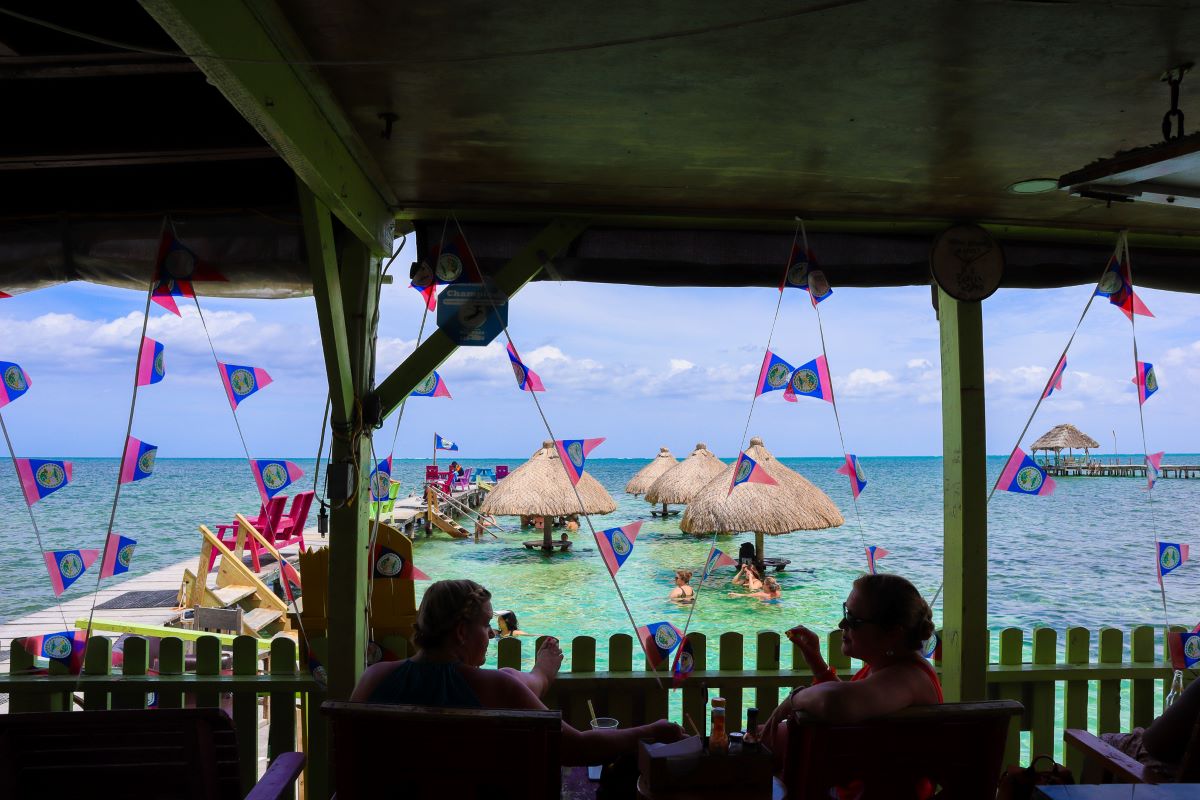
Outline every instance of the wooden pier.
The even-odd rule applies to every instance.
[[[1146,477],[1147,465],[1129,458],[1126,462],[1116,458],[1111,460],[1089,459],[1065,459],[1058,463],[1040,464],[1051,477]],[[1200,465],[1164,464],[1159,468],[1159,478],[1178,478],[1185,479],[1200,478]]]

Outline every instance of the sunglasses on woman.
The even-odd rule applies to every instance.
[[[865,624],[875,624],[874,620],[858,617],[851,613],[846,603],[843,601],[843,617],[838,626],[847,629],[854,630]]]

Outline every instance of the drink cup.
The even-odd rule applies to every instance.
[[[604,717],[598,717],[590,721],[590,725],[593,730],[609,729],[615,729],[619,727],[619,721],[614,718]],[[597,781],[601,778],[602,765],[588,766],[588,776],[590,780]]]

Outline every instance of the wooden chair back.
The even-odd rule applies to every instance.
[[[277,534],[280,529],[280,522],[284,514],[287,498],[285,495],[276,495],[267,502],[265,518],[262,525],[255,525],[265,536],[270,538]]]
[[[437,465],[426,465],[425,470],[425,481],[437,481],[439,476],[439,471]]]
[[[799,712],[788,720],[788,749],[785,756],[784,779],[789,800],[811,800],[830,797],[830,789],[862,781],[862,799],[916,797],[916,787],[926,779],[941,787],[940,800],[991,798],[995,796],[1010,721],[1024,710],[1016,701],[971,702],[914,707],[883,717],[851,724],[831,725]]]
[[[561,714],[556,711],[530,711],[438,708],[417,706],[325,702],[321,710],[331,721],[336,797],[340,800],[401,796],[415,800],[486,797],[492,800],[544,800],[561,797]]]
[[[281,542],[281,546],[290,543],[301,535],[307,522],[308,515],[316,493],[311,491],[302,492],[294,496],[289,515],[291,522],[286,530],[277,532],[275,540],[286,539],[286,542]]]
[[[509,473],[509,469],[508,465],[497,465],[495,468],[495,476],[497,481],[506,477]]]

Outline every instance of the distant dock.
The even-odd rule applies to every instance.
[[[1131,459],[1124,461],[1116,458],[1111,460],[1089,459],[1065,459],[1059,463],[1042,464],[1048,475],[1055,477],[1135,477],[1146,478],[1146,463],[1135,462]],[[1194,465],[1171,464],[1163,463],[1159,471],[1159,478],[1180,478],[1185,479],[1200,478],[1200,464]]]

